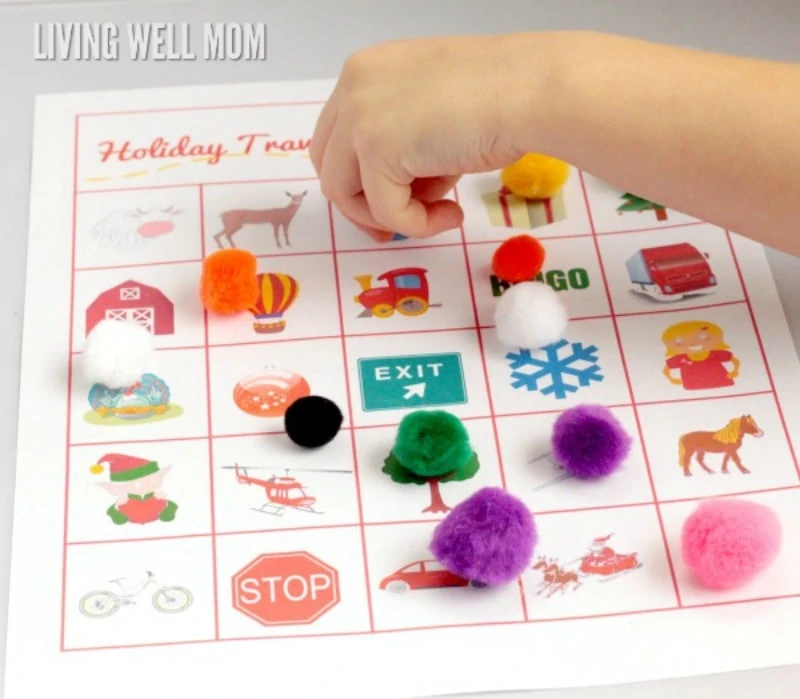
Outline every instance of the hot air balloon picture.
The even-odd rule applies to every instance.
[[[253,328],[256,333],[263,334],[278,333],[283,331],[287,325],[283,316],[296,300],[299,292],[299,282],[294,278],[284,273],[262,273],[257,276],[259,288],[259,294],[256,302],[249,310],[254,317]]]

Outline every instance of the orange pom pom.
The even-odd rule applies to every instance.
[[[545,259],[545,249],[537,239],[529,235],[522,234],[508,239],[501,244],[494,253],[492,260],[492,269],[494,274],[498,279],[513,284],[526,281],[532,281],[541,270]]]
[[[203,265],[200,294],[203,305],[209,311],[221,314],[233,314],[247,310],[256,303],[259,292],[257,276],[257,261],[254,255],[248,251],[237,249],[225,249],[213,253],[205,258]]]

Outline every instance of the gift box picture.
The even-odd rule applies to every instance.
[[[551,224],[566,219],[566,211],[562,189],[551,198],[538,200],[531,200],[516,196],[504,187],[497,191],[486,193],[482,197],[492,225],[502,227],[533,229]]]

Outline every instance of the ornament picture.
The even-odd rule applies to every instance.
[[[421,511],[425,513],[436,514],[451,511],[450,507],[443,500],[439,484],[455,481],[465,481],[475,476],[480,467],[479,460],[471,445],[467,430],[457,416],[442,410],[418,410],[407,414],[399,425],[394,446],[384,462],[382,471],[398,484],[428,485],[430,489],[430,504]]]
[[[298,399],[310,395],[310,386],[304,377],[293,371],[274,368],[247,375],[237,382],[232,393],[233,401],[241,411],[251,416],[259,418],[274,418],[283,417],[288,407]]]
[[[681,552],[683,561],[695,581],[703,587],[716,590],[726,590],[740,587],[749,583],[771,566],[780,552],[783,535],[781,522],[773,511],[765,505],[747,500],[718,498],[702,501],[685,521],[681,531]]]

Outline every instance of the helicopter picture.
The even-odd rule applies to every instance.
[[[289,475],[290,471],[295,472],[320,473],[352,473],[352,470],[320,469],[285,469],[285,476],[273,475],[267,478],[260,478],[250,475],[250,471],[276,470],[269,467],[246,467],[236,464],[220,467],[234,471],[237,482],[244,485],[255,486],[263,488],[266,500],[259,508],[250,508],[257,512],[281,517],[287,509],[302,512],[316,514],[324,514],[316,507],[317,499],[306,492],[306,487],[299,481]]]

